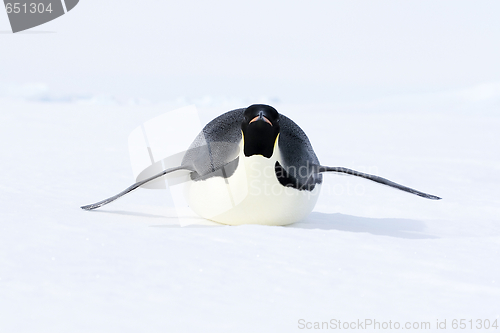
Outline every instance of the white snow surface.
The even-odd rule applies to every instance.
[[[0,333],[263,332],[338,331],[332,328],[314,329],[314,324],[338,320],[349,323],[370,319],[385,323],[431,323],[430,331],[454,331],[453,319],[473,320],[473,332],[496,331],[476,328],[479,320],[500,323],[500,65],[500,1],[429,0],[397,1],[231,1],[85,0],[62,17],[24,32],[12,35],[6,11],[0,11]],[[79,207],[112,196],[135,182],[128,152],[128,135],[144,122],[179,107],[196,104],[203,124],[225,111],[261,102],[272,105],[305,129],[322,164],[373,173],[418,190],[443,197],[441,201],[431,201],[355,177],[327,174],[315,210],[302,222],[285,227],[247,225],[235,227],[198,224],[180,227],[173,199],[167,190],[140,189],[94,212],[83,211]],[[348,331],[385,332],[383,327],[352,328]],[[436,329],[445,319],[447,329]]]
[[[109,197],[134,182],[126,144],[129,133],[146,120],[176,108],[169,104],[134,105],[90,103],[33,102],[16,99],[0,99],[0,144],[2,152],[0,198],[0,332],[276,332],[319,331],[300,328],[299,321],[314,322],[373,320],[381,322],[430,322],[435,332],[437,321],[445,321],[450,332],[453,319],[494,320],[500,317],[500,198],[498,190],[500,185],[499,94],[483,99],[459,92],[442,96],[406,96],[360,104],[302,105],[277,104],[276,108],[299,124],[307,133],[322,164],[347,167],[379,175],[408,186],[443,197],[442,201],[431,201],[355,177],[326,174],[318,205],[305,221],[285,227],[257,226],[179,226],[168,191],[140,189],[97,211],[83,211],[78,207]],[[199,109],[203,123],[231,108]]]

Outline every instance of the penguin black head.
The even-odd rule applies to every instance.
[[[279,123],[279,114],[276,109],[270,106],[262,104],[254,104],[247,108],[244,113],[244,118],[241,127],[243,133],[244,145],[244,156],[261,155],[267,158],[271,157],[273,153],[275,143],[280,130]]]

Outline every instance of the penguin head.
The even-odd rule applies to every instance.
[[[244,113],[244,118],[241,127],[243,135],[244,145],[244,156],[261,155],[269,159],[273,154],[275,143],[280,130],[279,121],[279,114],[276,109],[270,106],[262,104],[254,104],[247,108]]]

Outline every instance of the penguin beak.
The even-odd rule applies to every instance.
[[[260,112],[258,116],[254,117],[249,123],[249,124],[256,121],[261,120],[262,120],[269,124],[269,125],[273,126],[273,125],[265,116],[264,117],[262,112]]]

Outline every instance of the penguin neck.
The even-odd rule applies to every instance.
[[[254,141],[250,143],[245,139],[245,135],[242,134],[243,141],[241,139],[240,146],[240,156],[247,158],[254,156],[259,156],[268,159],[272,160],[275,162],[280,155],[278,147],[278,142],[280,134],[279,133],[273,138],[275,142],[271,144],[269,140],[266,142],[264,150],[261,145],[258,150],[256,147],[259,147]]]
[[[263,122],[259,121],[259,123],[252,124],[242,129],[242,134],[244,145],[244,156],[248,157],[255,155],[259,155],[263,156],[267,158],[271,158],[276,150],[276,145],[279,135],[279,127],[273,127]]]
[[[245,143],[242,141],[240,144],[240,161],[242,161],[248,170],[263,170],[268,168],[274,172],[275,163],[281,161],[281,154],[278,147],[278,143],[279,133],[273,146],[271,156],[267,157],[260,154],[255,154],[248,157],[245,153]]]

